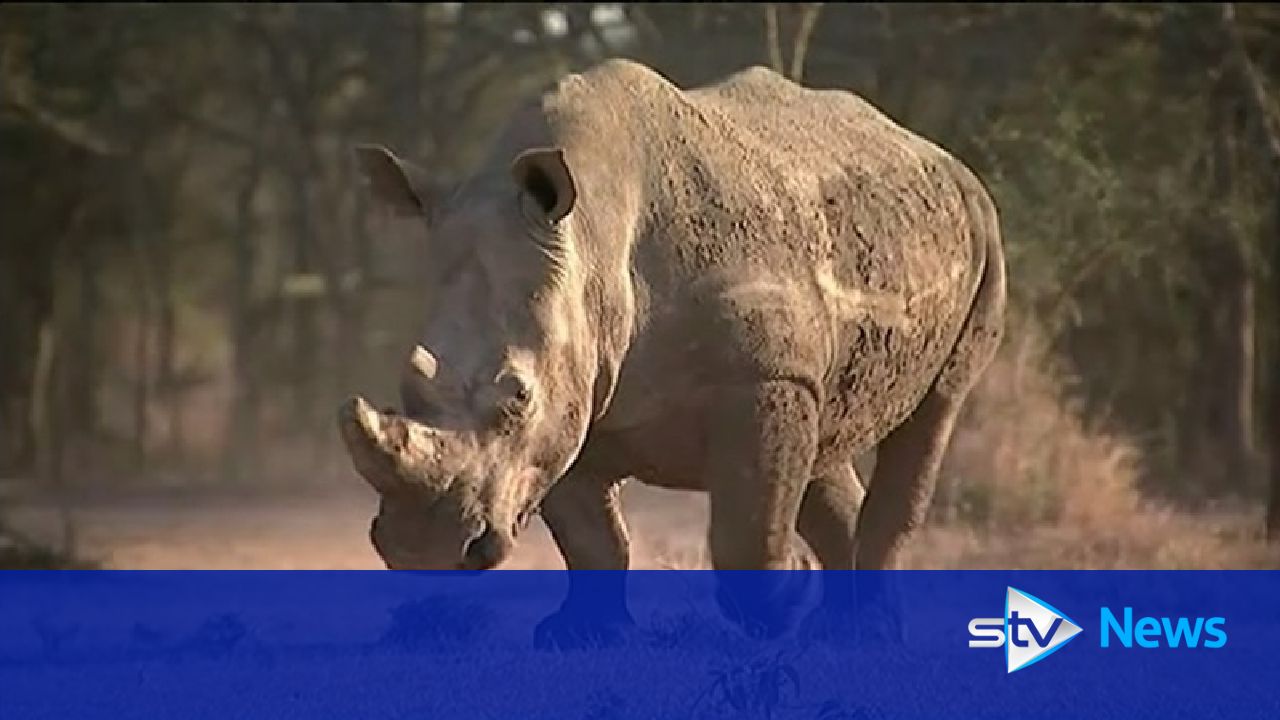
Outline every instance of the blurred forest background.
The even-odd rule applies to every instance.
[[[382,142],[446,179],[464,175],[514,104],[564,74],[615,56],[647,62],[683,87],[710,82],[750,65],[769,65],[812,86],[853,90],[966,161],[989,185],[1002,214],[1014,309],[1004,349],[971,402],[947,462],[929,524],[912,555],[920,567],[1280,567],[1280,553],[1264,537],[1280,535],[1280,237],[1280,8],[1241,4],[385,4],[361,4],[3,4],[0,8],[0,495],[11,515],[51,497],[63,511],[60,544],[75,539],[77,501],[164,492],[179,500],[147,507],[152,515],[176,517],[202,506],[229,529],[242,511],[208,498],[284,496],[241,503],[267,526],[325,493],[359,484],[335,436],[334,410],[353,391],[392,401],[395,375],[424,312],[417,271],[432,261],[421,228],[394,226],[368,207],[349,153],[355,142]],[[691,549],[655,544],[650,564],[698,564],[699,527],[688,525]],[[346,504],[343,543],[364,552],[369,504]],[[294,565],[342,563],[316,550]],[[84,550],[110,555],[105,529]],[[654,501],[644,510],[666,519],[679,514]],[[327,522],[318,508],[308,526],[323,537]],[[211,533],[201,542],[216,549],[230,541]],[[31,542],[14,528],[8,546]]]

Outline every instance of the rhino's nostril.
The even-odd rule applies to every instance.
[[[505,554],[505,543],[501,535],[486,523],[485,529],[468,543],[464,551],[463,568],[470,570],[481,570],[493,568],[502,560]]]

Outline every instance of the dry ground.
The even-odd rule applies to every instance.
[[[295,495],[246,498],[159,495],[77,501],[71,512],[80,553],[113,569],[362,569],[382,567],[366,536],[376,501],[372,493],[315,491]],[[661,567],[660,562],[694,562],[699,553],[706,500],[695,494],[628,488],[627,510],[638,567]],[[544,526],[535,520],[521,538],[518,550],[508,567],[526,569],[561,568],[561,561]],[[53,541],[59,533],[59,515],[51,502],[25,503],[10,514],[11,522],[26,534]]]
[[[1187,499],[1176,509],[1141,492],[1143,450],[1133,439],[1091,424],[1066,388],[1070,386],[1033,324],[1019,323],[968,402],[942,469],[934,519],[947,518],[951,524],[927,526],[912,539],[904,561],[908,568],[1109,569],[1223,569],[1280,568],[1280,548],[1263,543],[1261,502],[1256,499],[1218,507]],[[109,478],[80,477],[80,488],[100,488],[98,500],[81,496],[72,513],[81,554],[112,568],[232,569],[251,568],[345,569],[382,567],[368,542],[367,529],[375,504],[375,493],[353,476],[337,444],[326,454],[276,441],[262,470],[255,497],[131,488],[204,485],[187,471],[173,471],[130,486]],[[624,509],[632,530],[633,568],[705,567],[706,498],[703,494],[657,490],[632,483],[624,490]],[[545,528],[535,521],[521,540],[510,568],[561,568],[561,562]],[[24,533],[46,539],[58,537],[58,516],[52,504],[25,502],[9,517]],[[285,489],[288,482],[306,480],[314,489]],[[1182,477],[1170,486],[1196,486]],[[863,461],[858,462],[864,477],[872,477]],[[7,506],[0,480],[0,506]]]
[[[72,513],[80,553],[113,569],[365,569],[382,567],[367,540],[367,527],[376,501],[371,492],[310,491],[248,498],[202,495],[150,494],[75,502]],[[1251,513],[1228,511],[1191,515],[1169,511],[1143,510],[1119,525],[1062,524],[1004,528],[990,533],[963,526],[928,526],[913,539],[905,564],[912,568],[1136,568],[1212,569],[1280,568],[1280,549],[1268,547],[1257,538],[1260,519]],[[702,494],[659,490],[632,484],[624,492],[624,506],[632,536],[634,566],[639,569],[707,566],[704,541],[707,502]],[[535,520],[522,537],[516,555],[506,567],[521,569],[555,569],[563,567],[544,525]],[[10,513],[10,520],[26,534],[55,540],[60,526],[55,508],[50,502],[26,502]]]

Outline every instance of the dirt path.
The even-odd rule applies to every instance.
[[[314,491],[297,495],[249,498],[154,496],[78,501],[72,510],[80,552],[112,569],[374,569],[382,567],[366,536],[376,500],[371,493]],[[649,568],[698,563],[705,520],[705,499],[699,495],[630,487],[625,490],[625,505],[633,540],[635,568]],[[545,526],[535,520],[520,540],[516,555],[506,567],[530,569],[555,569],[563,567]],[[50,503],[33,503],[18,507],[10,516],[16,527],[37,538],[56,539],[60,527],[56,510]]]
[[[76,502],[72,513],[81,554],[108,567],[120,569],[378,569],[382,567],[366,536],[376,497],[359,489],[339,492],[301,491],[264,497],[137,495]],[[983,532],[972,528],[925,526],[911,541],[903,559],[905,568],[1019,568],[1276,569],[1275,552],[1255,537],[1262,521],[1258,512],[1191,515],[1164,511],[1138,513],[1115,527],[1049,525]],[[702,494],[665,491],[632,484],[624,490],[624,509],[631,532],[633,569],[694,568],[709,566],[705,552],[706,498]],[[545,527],[536,519],[520,539],[516,555],[503,567],[515,569],[557,569],[564,567]],[[7,518],[25,534],[57,544],[61,526],[52,503],[19,505]]]

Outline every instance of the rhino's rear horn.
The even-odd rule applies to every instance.
[[[423,378],[430,380],[434,379],[438,370],[438,364],[436,358],[427,350],[422,345],[416,345],[411,355],[410,362],[411,366],[416,373]]]

